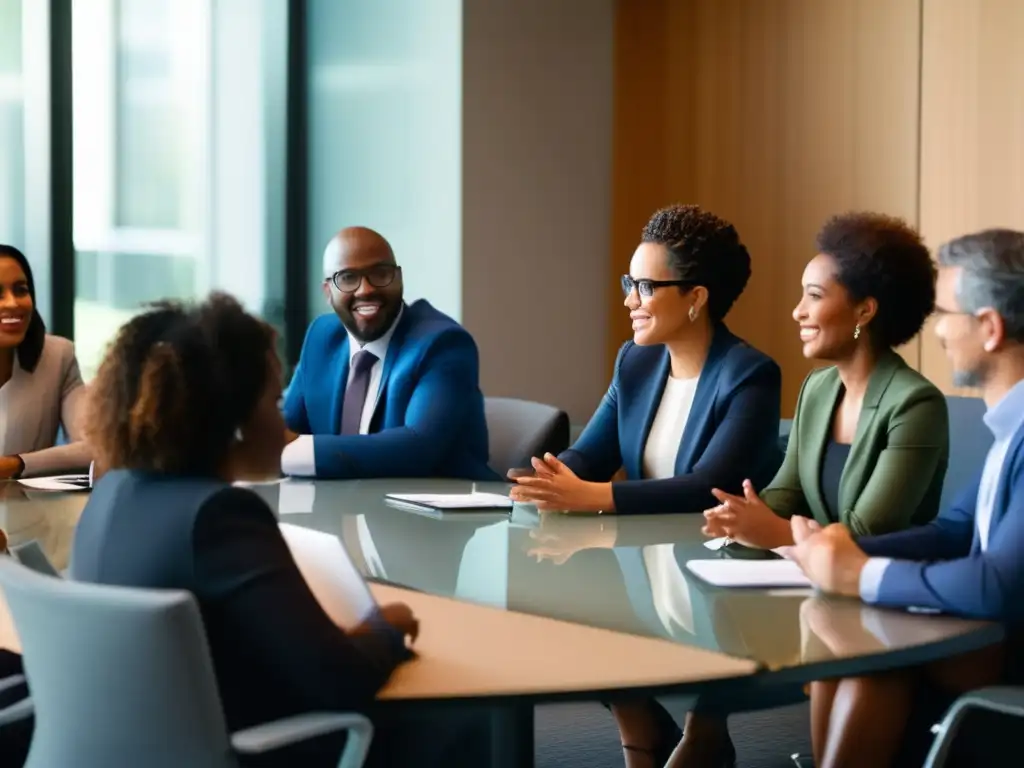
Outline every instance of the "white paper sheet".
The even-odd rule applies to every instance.
[[[480,492],[459,494],[386,494],[386,500],[416,504],[447,510],[485,510],[489,509],[504,510],[512,509],[513,503],[509,497],[499,494]]]
[[[814,586],[794,561],[785,560],[709,559],[711,560],[691,560],[686,563],[687,568],[698,577],[712,585],[726,587],[757,587],[762,588],[809,587]]]
[[[727,537],[718,537],[705,541],[703,546],[713,551],[718,551],[730,541]]]
[[[377,604],[338,536],[281,522],[279,527],[302,575],[323,609],[334,622],[345,630],[349,630],[363,622]]]
[[[24,486],[36,490],[72,492],[90,490],[88,475],[63,475],[57,476],[21,479],[17,482]],[[67,482],[71,480],[84,481],[79,483]]]
[[[280,515],[303,514],[309,514],[313,512],[315,503],[316,493],[315,483],[311,481],[296,480],[288,478],[279,484],[279,499],[278,510]]]

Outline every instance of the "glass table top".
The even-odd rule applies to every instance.
[[[704,546],[700,515],[617,516],[543,513],[517,506],[514,513],[448,513],[438,516],[388,506],[384,493],[506,492],[507,485],[438,480],[288,481],[251,487],[276,511],[281,521],[338,535],[358,567],[368,578],[443,596],[640,635],[663,638],[753,660],[782,677],[805,680],[821,675],[851,674],[927,661],[989,645],[1003,636],[999,625],[874,608],[856,601],[822,596],[811,590],[746,590],[714,588],[687,571],[686,560],[721,557]],[[30,491],[15,483],[4,483],[0,498],[0,526],[6,529],[12,546],[36,539],[59,569],[67,567],[75,524],[89,495]]]

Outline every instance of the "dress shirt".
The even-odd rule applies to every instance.
[[[359,434],[363,435],[367,434],[378,402],[384,363],[390,342],[404,312],[404,306],[387,332],[376,340],[362,344],[349,332],[349,370],[346,388],[351,384],[353,373],[352,358],[363,349],[371,352],[378,359],[371,368],[367,392],[361,416]],[[282,470],[285,474],[304,477],[313,477],[317,474],[313,435],[300,435],[297,439],[288,444],[284,449],[281,462]]]
[[[1016,384],[1000,401],[987,410],[983,418],[986,425],[993,434],[994,440],[985,460],[975,508],[975,518],[980,545],[983,552],[987,550],[993,507],[999,480],[1012,439],[1024,423],[1024,380]],[[862,570],[859,585],[861,597],[866,602],[876,602],[880,583],[890,562],[890,558],[870,558]]]
[[[676,476],[676,464],[682,438],[693,404],[699,377],[685,379],[674,378],[670,375],[666,381],[662,396],[646,442],[643,457],[644,479],[665,479]]]

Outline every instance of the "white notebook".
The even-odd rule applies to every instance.
[[[814,586],[795,562],[787,560],[704,559],[687,561],[686,566],[695,575],[714,586],[727,587],[778,588],[783,587],[795,587],[804,588]]]
[[[489,511],[506,512],[511,510],[513,503],[509,497],[499,494],[479,492],[456,494],[385,494],[385,501],[400,506],[410,506],[441,511],[456,511],[460,510],[477,511]]]
[[[367,585],[355,566],[339,538],[334,535],[282,522],[279,527],[297,565],[311,591],[330,618],[343,629],[349,630],[363,622],[377,608],[376,603]]]

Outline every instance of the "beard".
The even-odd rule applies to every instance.
[[[961,388],[978,388],[984,385],[988,376],[988,366],[980,362],[977,366],[969,370],[954,370],[953,375],[953,380],[954,386]]]

